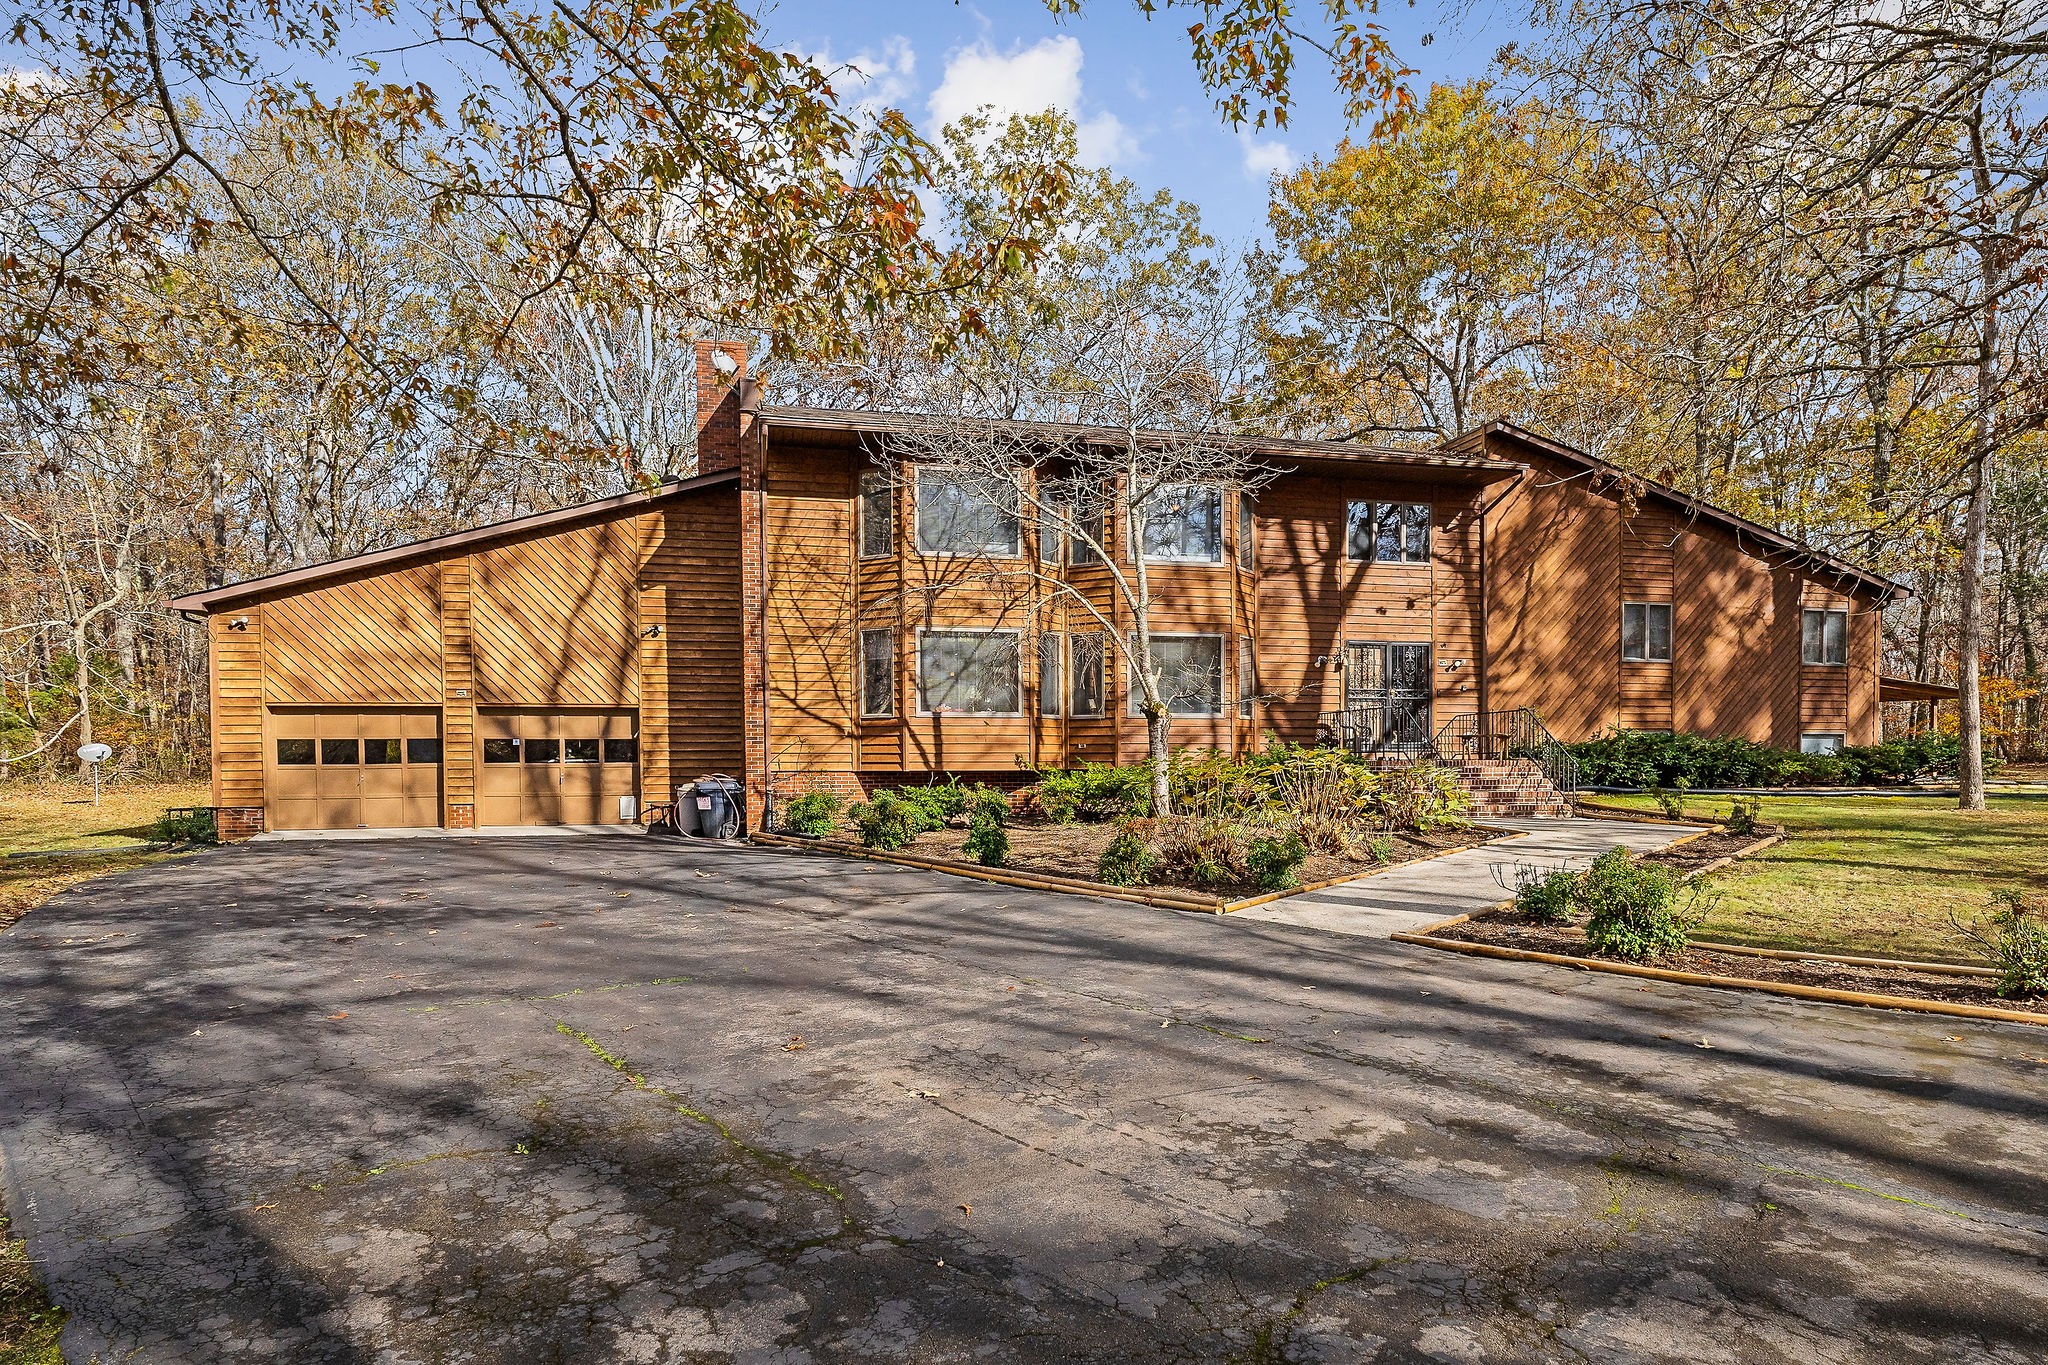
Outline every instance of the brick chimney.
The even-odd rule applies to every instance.
[[[746,375],[747,349],[746,342],[700,340],[695,343],[695,369],[697,404],[698,474],[706,474],[741,469],[747,424],[742,412],[741,391]],[[731,374],[720,373],[713,358],[721,354],[732,361]]]

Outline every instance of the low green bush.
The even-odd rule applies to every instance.
[[[1743,835],[1756,834],[1761,826],[1761,797],[1739,798],[1732,799],[1730,813],[1722,823],[1728,832]]]
[[[1375,800],[1380,825],[1387,829],[1403,829],[1425,832],[1467,825],[1472,796],[1459,785],[1455,771],[1430,762],[1413,762],[1379,772]]]
[[[1395,850],[1395,844],[1392,836],[1381,834],[1367,839],[1367,850],[1373,861],[1383,864],[1392,862]]]
[[[1121,766],[1092,762],[1070,770],[1038,770],[1037,781],[1027,794],[1031,803],[1047,820],[1061,825],[1081,821],[1097,823],[1128,816],[1149,816],[1151,805],[1151,770],[1147,764]]]
[[[1212,887],[1248,878],[1246,859],[1250,841],[1245,827],[1230,819],[1212,816],[1176,816],[1156,821],[1153,844],[1156,871],[1166,880],[1199,887]]]
[[[1681,889],[1677,875],[1663,866],[1641,862],[1625,849],[1611,849],[1575,879],[1571,903],[1587,912],[1586,940],[1595,952],[1640,962],[1682,950],[1701,916],[1680,905]]]
[[[1155,859],[1142,836],[1134,830],[1126,829],[1118,833],[1100,855],[1097,868],[1097,879],[1106,884],[1120,886],[1139,886],[1149,882]]]
[[[1276,891],[1288,889],[1299,884],[1299,870],[1309,853],[1308,846],[1298,834],[1288,834],[1255,838],[1251,843],[1245,859],[1248,872],[1254,884],[1262,891]]]
[[[963,846],[964,853],[986,866],[1001,867],[1007,859],[1010,845],[1006,827],[1010,804],[1002,793],[984,786],[974,790],[969,799],[969,834]]]
[[[1579,883],[1578,875],[1567,869],[1545,870],[1530,864],[1518,864],[1518,880],[1514,900],[1515,909],[1534,924],[1563,925],[1570,919]]]
[[[2000,972],[1996,993],[2003,998],[2048,995],[2048,897],[2032,896],[2009,888],[1993,892],[1995,910],[1985,919],[1972,923],[1956,922],[1964,937],[1979,948]]]
[[[206,808],[166,810],[152,825],[150,835],[152,842],[178,844],[214,844],[218,842],[218,828],[214,811]]]
[[[827,792],[813,791],[797,797],[784,808],[782,824],[787,831],[811,837],[821,837],[831,833],[836,826],[841,804],[839,798]]]
[[[847,812],[858,828],[863,846],[884,851],[898,850],[910,844],[917,834],[929,828],[920,809],[890,790],[876,792],[871,802],[854,804]]]
[[[898,799],[908,804],[918,811],[924,830],[944,828],[948,821],[966,811],[974,789],[960,783],[957,777],[949,776],[944,781],[896,788],[894,792]]]
[[[1960,767],[1960,744],[1954,736],[1926,733],[1892,739],[1876,745],[1848,747],[1835,754],[1807,754],[1773,747],[1742,737],[1618,730],[1598,738],[1568,746],[1580,765],[1581,782],[1590,786],[1639,788],[1875,785],[1954,775]]]

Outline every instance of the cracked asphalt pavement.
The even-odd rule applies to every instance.
[[[230,848],[85,885],[0,934],[0,1172],[9,1209],[69,1318],[67,1360],[393,1362],[1027,1360],[1172,1361],[2037,1361],[2048,1355],[2048,1030],[1834,1007],[1453,956],[1386,942],[1041,894],[820,855],[649,840],[548,838],[274,844]]]

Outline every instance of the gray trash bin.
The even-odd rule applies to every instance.
[[[674,828],[678,834],[696,836],[701,833],[700,812],[696,804],[697,784],[693,782],[680,785],[675,789]]]
[[[700,828],[692,833],[700,833],[703,837],[734,838],[742,832],[744,824],[744,797],[742,785],[735,779],[721,775],[701,777],[693,784],[696,790],[691,803]]]

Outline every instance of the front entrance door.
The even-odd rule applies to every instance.
[[[440,825],[441,759],[438,713],[430,710],[385,709],[361,711],[279,707],[270,713],[271,749],[266,759],[267,827],[278,830],[430,827]]]
[[[1350,641],[1345,644],[1344,672],[1345,708],[1352,716],[1367,751],[1397,751],[1427,748],[1432,738],[1432,694],[1431,647],[1425,644]]]
[[[479,823],[485,825],[586,825],[620,823],[619,798],[637,794],[637,713],[630,710],[535,710],[484,710],[477,717]]]

